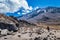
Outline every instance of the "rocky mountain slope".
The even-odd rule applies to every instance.
[[[30,13],[23,16],[17,19],[22,20],[24,20],[34,24],[41,25],[47,26],[45,25],[49,26],[53,25],[54,26],[58,26],[56,25],[60,26],[60,7],[47,7],[45,8],[39,8],[35,10]]]
[[[17,18],[12,16],[7,16],[3,14],[0,14],[0,29],[7,29],[12,31],[17,30],[19,29],[17,28],[24,27],[33,27],[37,26],[37,25],[30,23],[24,20],[17,20]]]
[[[11,31],[16,30],[18,29],[16,25],[18,22],[12,18],[7,16],[3,14],[0,14],[0,29],[4,29],[13,30]]]

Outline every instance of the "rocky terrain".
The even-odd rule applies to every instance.
[[[0,14],[0,29],[4,30],[3,29],[13,30],[17,30],[18,28],[17,29],[16,25],[18,22],[12,18],[5,15],[4,14]],[[12,29],[12,27],[13,27],[13,28]]]
[[[35,24],[27,22],[28,21],[20,20],[18,21],[16,18],[12,17],[5,16],[4,14],[0,14],[0,40],[60,40],[60,30],[56,30],[56,29],[49,28],[49,26],[45,26],[47,27],[45,28],[44,29],[45,25],[43,28],[43,26],[39,26],[38,24],[38,26]]]
[[[27,14],[17,18],[12,16],[7,16],[3,14],[0,14],[0,40],[60,40],[60,8],[54,7],[49,7],[45,8],[42,8],[44,9],[39,8],[33,11],[29,14]]]
[[[2,31],[3,33],[5,32],[5,35],[2,35],[0,36],[0,40],[60,40],[60,30],[53,30],[53,29],[50,29],[49,31],[47,29],[44,29],[39,27],[35,27],[31,29],[31,28],[28,27],[27,29],[26,27],[22,27],[18,30],[18,32],[11,32],[12,34],[6,34],[6,32],[8,32],[8,31],[4,30],[4,32]],[[5,32],[6,31],[6,32]]]

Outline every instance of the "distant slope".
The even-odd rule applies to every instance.
[[[22,20],[24,20],[30,23],[37,24],[35,25],[44,26],[42,25],[46,26],[50,26],[54,27],[55,25],[55,29],[57,25],[58,27],[56,28],[59,28],[60,24],[60,7],[48,7],[44,8],[39,8],[35,10],[30,13],[23,16],[17,19]]]
[[[28,14],[25,15],[18,19],[23,20],[25,20],[29,22],[35,23],[41,21],[47,21],[49,18],[49,22],[51,20],[56,20],[54,21],[60,20],[60,8],[58,7],[48,7],[44,8],[41,8],[43,9],[39,8],[37,9]]]

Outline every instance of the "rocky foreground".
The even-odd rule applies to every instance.
[[[31,28],[21,27],[22,28],[18,28],[20,29],[16,32],[6,30],[8,29],[0,30],[0,40],[60,40],[60,30],[56,30],[50,29],[49,31],[46,29],[45,29],[38,27]]]
[[[2,14],[0,14],[0,40],[60,40],[60,30],[56,30],[56,28],[59,28],[60,26],[57,27],[57,25],[56,25],[56,28],[54,27],[55,29],[51,29],[53,26],[50,28],[50,25],[49,28],[46,28],[47,27],[47,24],[46,27],[45,27],[45,25],[41,25],[39,26],[40,25],[32,24],[32,23],[30,23],[23,20],[19,20],[18,22],[15,18],[12,18],[12,17],[8,17]],[[45,28],[44,27],[45,27]]]

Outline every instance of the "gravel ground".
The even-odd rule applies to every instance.
[[[0,37],[0,40],[60,40],[60,30],[52,30],[48,31],[47,29],[42,29],[44,28],[41,29],[37,28],[33,29],[33,31],[28,28],[27,30],[22,30],[20,29],[21,32],[14,32],[13,34],[9,35],[5,35]]]

